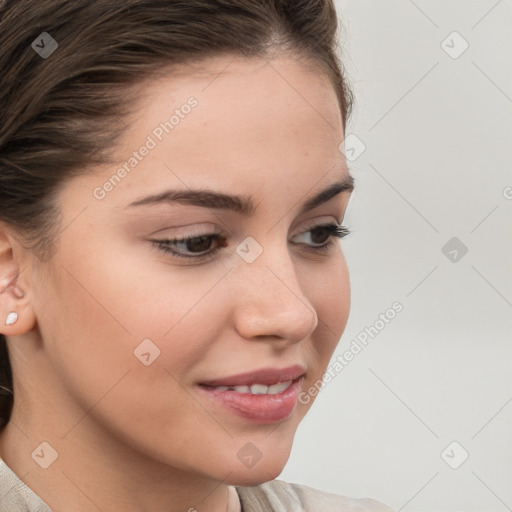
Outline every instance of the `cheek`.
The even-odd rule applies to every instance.
[[[65,378],[75,380],[94,377],[88,390],[92,397],[100,394],[129,370],[139,372],[144,367],[142,354],[150,353],[149,359],[157,361],[178,376],[194,365],[212,336],[215,323],[223,321],[216,313],[215,286],[226,272],[223,267],[211,266],[208,271],[186,268],[169,268],[158,258],[148,250],[144,258],[136,251],[120,251],[105,244],[88,250],[88,254],[78,256],[73,248],[62,247],[57,273],[44,292],[41,323],[44,339],[55,340],[52,355],[56,368],[67,369]],[[215,319],[215,322],[205,321],[206,317]],[[51,296],[56,299],[48,303]]]
[[[340,250],[338,257],[333,257],[329,264],[324,265],[318,273],[312,273],[310,268],[304,272],[308,294],[308,298],[318,314],[318,325],[317,329],[324,329],[329,333],[325,336],[331,341],[337,344],[345,328],[348,319],[350,308],[350,282],[348,268],[344,257]],[[336,347],[331,347],[331,343],[327,343],[332,350]]]
[[[105,248],[96,247],[86,258],[70,257],[65,259],[62,254],[55,277],[42,289],[41,310],[45,313],[40,322],[41,332],[47,346],[55,389],[64,390],[66,411],[59,424],[60,434],[65,435],[78,421],[82,429],[91,419],[146,451],[155,450],[154,457],[159,458],[158,449],[171,439],[180,439],[206,425],[217,436],[221,434],[218,427],[182,387],[191,369],[206,355],[218,333],[219,326],[225,325],[227,320],[219,314],[224,308],[219,302],[216,284],[221,284],[226,271],[222,266],[212,266],[206,272],[167,268],[155,258],[145,260],[136,255],[121,260]],[[147,438],[148,428],[154,437]],[[168,447],[169,454],[177,450]]]
[[[327,368],[329,362],[343,334],[348,320],[350,308],[350,283],[348,269],[343,255],[331,260],[330,264],[323,267],[321,272],[314,274],[306,273],[307,278],[308,296],[318,315],[318,326],[312,337],[312,342],[309,348],[311,352],[309,360],[316,363],[311,365],[311,370],[307,379],[309,384],[321,379]]]

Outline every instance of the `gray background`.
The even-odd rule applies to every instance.
[[[375,498],[400,511],[512,511],[512,325],[511,232],[512,188],[512,0],[336,0],[342,31],[343,60],[357,99],[355,114],[346,129],[367,147],[358,157],[357,140],[352,138],[354,160],[348,163],[357,185],[345,219],[353,233],[342,242],[351,274],[352,304],[350,320],[334,356],[344,353],[353,339],[398,300],[404,308],[319,394],[311,412],[300,425],[290,460],[279,478],[350,496]],[[460,247],[442,248],[454,236]],[[462,257],[461,243],[469,249]],[[461,464],[465,451],[469,457]]]

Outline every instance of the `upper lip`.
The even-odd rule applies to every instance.
[[[213,386],[241,386],[245,385],[250,386],[254,384],[261,384],[269,386],[280,382],[293,381],[304,375],[306,371],[304,367],[300,365],[296,365],[280,369],[274,368],[264,368],[257,370],[238,374],[227,377],[204,381],[199,382],[200,385]]]

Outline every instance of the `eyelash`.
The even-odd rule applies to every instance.
[[[177,257],[192,260],[201,260],[212,256],[220,249],[226,246],[224,236],[217,234],[205,234],[176,239],[171,239],[153,240],[153,244],[160,250],[167,254],[169,253]],[[223,243],[218,247],[196,256],[185,255],[172,249],[168,246],[178,243],[183,243],[203,238],[210,238],[218,241],[223,239]],[[318,246],[308,246],[310,250],[322,254],[328,252],[330,248],[334,245],[336,239],[341,239],[352,232],[347,227],[337,224],[324,224],[312,228],[300,234],[305,234],[320,229],[325,229],[330,236],[328,241],[322,245]]]

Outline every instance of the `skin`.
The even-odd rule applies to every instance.
[[[228,500],[228,485],[255,485],[278,477],[288,459],[296,429],[314,401],[298,405],[287,419],[270,425],[255,424],[200,396],[193,383],[266,367],[282,368],[298,363],[308,368],[303,391],[321,378],[346,325],[350,304],[349,275],[339,240],[323,255],[306,249],[317,244],[309,230],[320,224],[342,222],[350,194],[345,191],[308,213],[297,215],[305,200],[349,174],[345,160],[338,147],[344,136],[338,100],[326,75],[295,59],[278,57],[270,61],[217,56],[197,70],[144,83],[144,99],[118,150],[119,161],[124,163],[168,113],[194,95],[199,104],[103,200],[94,199],[92,191],[109,179],[119,166],[100,166],[67,182],[57,198],[65,228],[57,239],[57,251],[49,261],[39,262],[32,251],[23,248],[14,230],[1,224],[0,280],[20,272],[17,280],[0,295],[1,332],[7,336],[15,380],[15,402],[11,420],[0,436],[0,453],[8,465],[57,512],[72,509],[84,511],[184,511],[194,507],[200,511],[225,512]],[[177,204],[126,208],[134,200],[169,189],[201,187],[226,193],[251,196],[257,208],[251,217],[228,211]],[[220,232],[226,236],[226,246],[200,264],[158,251],[150,240]],[[150,366],[143,365],[132,352],[147,337],[162,351]],[[264,250],[252,264],[244,261],[234,249],[250,235]],[[58,452],[58,458],[45,470],[30,455],[43,440]],[[249,469],[238,459],[237,452],[249,441],[263,454],[259,462]],[[11,326],[2,325],[9,311],[17,311],[20,319]]]

